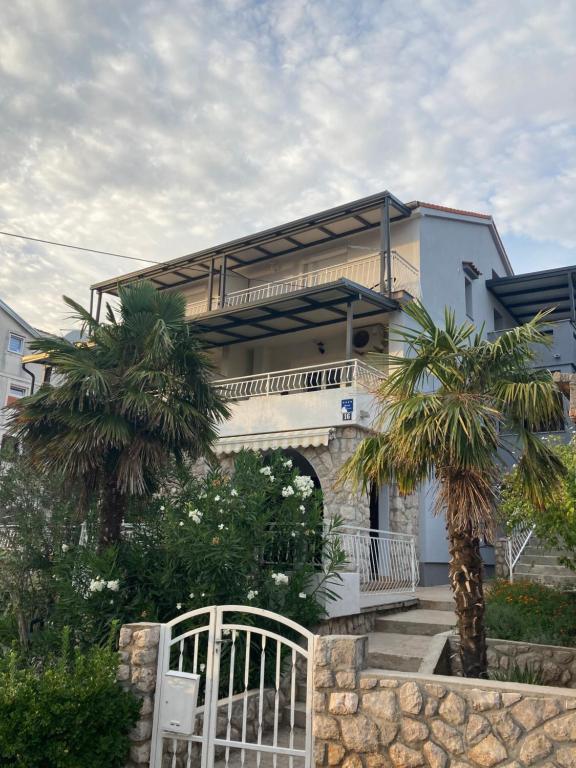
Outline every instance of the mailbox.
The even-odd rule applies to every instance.
[[[196,674],[174,671],[168,671],[164,676],[160,705],[160,728],[164,731],[185,735],[193,734],[200,676]]]

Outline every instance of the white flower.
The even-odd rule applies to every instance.
[[[179,524],[180,527],[184,526],[184,522],[182,521],[180,521]]]
[[[163,505],[161,505],[159,509],[161,510],[159,511],[165,511],[165,506]]]
[[[306,599],[307,596],[306,593],[302,592],[299,593],[299,598],[304,599]]]
[[[294,489],[290,484],[289,486],[283,487],[281,492],[282,496],[286,498],[291,496],[294,495]]]
[[[105,588],[106,584],[100,577],[96,577],[98,578],[91,580],[89,587],[89,592],[100,592]]]
[[[268,477],[271,473],[271,467],[267,466],[264,466],[259,470],[260,474],[267,475]]]
[[[224,524],[222,523],[218,525],[218,529],[221,530],[225,529],[224,528]]]
[[[305,513],[306,510],[304,505],[300,505],[299,508],[299,510],[303,513]]]
[[[292,468],[293,464],[293,463],[291,459],[287,459],[284,463],[283,461],[283,466],[287,468]]]
[[[181,610],[182,606],[181,602],[176,604],[176,609],[179,610]]]
[[[111,599],[110,598],[109,603],[112,604],[114,603],[113,599]]]
[[[295,537],[296,535],[296,534],[293,530],[290,535],[292,536],[290,537]]]
[[[67,552],[69,550],[69,546],[67,544],[63,543],[61,546],[62,552]]]
[[[203,591],[201,594],[202,599],[203,598],[205,597],[205,593]]]
[[[247,594],[247,598],[248,600],[252,600],[258,595],[258,591],[256,590],[249,590]]]
[[[275,583],[276,586],[279,586],[283,584],[287,585],[289,583],[289,579],[287,575],[282,573],[271,573],[271,577]]]
[[[189,596],[190,599],[194,599],[195,596],[194,593],[190,593]]]
[[[314,483],[311,477],[303,475],[295,477],[293,482],[296,489],[301,495],[304,499],[305,498],[309,497],[312,493],[314,489]]]
[[[199,667],[201,673],[205,672],[206,666],[203,662]]]
[[[168,400],[169,399],[165,396],[161,396],[163,397],[161,398],[163,402],[167,402]]]
[[[220,502],[220,497],[221,496],[217,495],[214,497],[214,501],[218,502],[219,500]]]
[[[192,519],[194,523],[198,524],[201,522],[202,518],[202,514],[198,509],[194,509],[189,511],[188,516]]]
[[[238,496],[238,492],[235,488],[231,489],[230,494],[231,496],[236,497]]]
[[[112,580],[107,582],[107,588],[112,591],[116,592],[119,591],[119,580],[115,579],[117,580]]]
[[[229,629],[223,629],[223,635],[225,636],[229,636],[231,634],[231,630]]]
[[[274,482],[275,480],[275,476],[273,475],[269,475],[269,478],[270,482]]]

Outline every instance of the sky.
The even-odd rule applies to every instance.
[[[177,0],[10,0],[0,6],[0,230],[162,261],[386,189],[404,201],[419,200],[493,214],[516,273],[576,263],[576,2],[570,0]],[[0,296],[33,325],[55,332],[71,327],[62,294],[88,304],[90,284],[147,265],[0,236]]]

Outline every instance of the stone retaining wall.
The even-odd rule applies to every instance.
[[[414,768],[425,766],[431,768],[513,767],[572,768],[576,767],[576,693],[559,689],[454,678],[410,673],[386,672],[365,669],[366,638],[339,636],[318,638],[316,652],[314,709],[315,757],[317,766],[341,766],[345,768]]]
[[[489,638],[487,642],[488,649],[487,654],[489,671],[505,671],[515,666],[521,669],[528,668],[541,674],[543,685],[567,688],[576,688],[576,648],[571,648],[494,639]],[[456,675],[462,675],[460,659],[458,652],[459,638],[451,635],[449,639],[452,673]]]
[[[510,575],[507,555],[508,541],[506,538],[499,538],[494,543],[495,571],[495,577],[501,579],[508,579]]]

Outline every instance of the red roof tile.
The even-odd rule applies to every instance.
[[[463,210],[453,208],[419,201],[413,201],[407,205],[412,208],[423,207],[460,215],[471,216],[486,219],[491,219],[492,215],[481,213]]]

